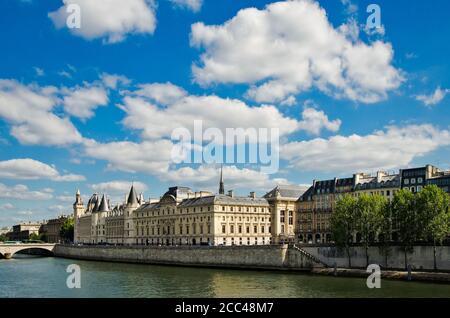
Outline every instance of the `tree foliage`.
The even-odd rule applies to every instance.
[[[407,253],[411,251],[413,246],[417,242],[426,242],[433,243],[436,269],[436,245],[441,244],[450,234],[450,222],[449,199],[448,194],[435,185],[427,185],[419,192],[415,194],[406,189],[397,190],[391,203],[382,196],[363,194],[355,198],[347,194],[342,196],[337,200],[336,207],[330,222],[332,234],[336,245],[346,249],[349,259],[349,267],[351,263],[350,253],[352,237],[359,232],[360,242],[365,248],[367,263],[369,260],[368,249],[375,242],[379,243],[386,256],[386,265],[389,251],[389,245],[392,240],[392,234],[396,233],[405,251],[405,268],[407,264]]]
[[[72,218],[67,218],[63,224],[60,231],[60,235],[62,239],[66,242],[73,242],[74,238],[74,219]]]

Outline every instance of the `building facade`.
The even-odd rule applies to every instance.
[[[204,191],[196,192],[186,187],[172,187],[158,200],[144,201],[142,193],[138,198],[133,185],[124,203],[111,207],[106,195],[93,194],[85,207],[78,190],[74,206],[75,225],[74,234],[76,243],[89,244],[165,245],[260,245],[283,242],[293,242],[295,238],[295,205],[298,198],[302,193],[302,188],[293,186],[278,186],[263,197],[257,197],[254,191],[247,196],[236,196],[232,190],[225,194],[222,171],[221,173],[218,194]]]
[[[39,231],[42,225],[42,223],[36,222],[30,222],[26,223],[21,223],[13,226],[13,227],[12,231],[6,234],[9,241],[20,241],[27,240],[29,239],[31,235],[39,235]]]
[[[172,187],[159,199],[145,201],[142,194],[138,196],[133,185],[123,203],[112,206],[106,195],[93,194],[85,206],[78,190],[74,204],[75,230],[75,242],[85,244],[170,245],[252,245],[294,243],[325,243],[332,242],[330,220],[339,199],[346,193],[357,197],[363,194],[381,195],[391,202],[397,190],[404,188],[414,192],[420,192],[424,185],[435,184],[450,194],[450,172],[441,170],[431,165],[400,170],[398,174],[380,171],[373,175],[362,173],[355,173],[352,177],[323,180],[314,180],[312,186],[305,191],[299,186],[277,186],[262,197],[257,197],[254,191],[247,196],[236,196],[232,190],[225,194],[222,171],[220,177],[218,194],[204,191],[196,192],[186,187]],[[354,240],[359,241],[356,233]]]
[[[43,230],[41,227],[41,234],[42,234],[46,237],[46,241],[49,243],[61,243],[63,240],[60,235],[60,232],[62,227],[64,223],[68,218],[68,217],[63,215],[57,218],[48,220],[44,225],[43,223]]]

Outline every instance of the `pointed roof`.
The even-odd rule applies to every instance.
[[[108,212],[110,211],[109,204],[109,203],[104,194],[103,194],[100,205],[98,208],[98,212]]]
[[[133,184],[132,186],[129,193],[127,201],[128,206],[129,205],[135,205],[139,204],[139,201]]]
[[[99,209],[100,202],[98,201],[100,201],[97,194],[94,194],[94,196],[95,204],[93,209],[92,212],[97,212]]]

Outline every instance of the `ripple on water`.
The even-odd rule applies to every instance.
[[[279,297],[284,298],[293,297],[297,298],[318,297],[450,297],[450,285],[383,280],[381,290],[367,289],[365,278],[340,278],[324,276],[317,276],[294,273],[263,271],[251,271],[160,266],[84,261],[55,258],[25,258],[0,261],[0,297],[80,297],[84,298],[103,297],[184,297],[229,297],[233,298],[252,297]],[[67,265],[76,263],[81,267],[81,289],[68,289],[66,285],[68,275],[66,271]]]

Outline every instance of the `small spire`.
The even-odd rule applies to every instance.
[[[223,163],[221,167],[220,177],[219,190],[219,194],[223,194],[222,195],[225,193],[223,177]]]

